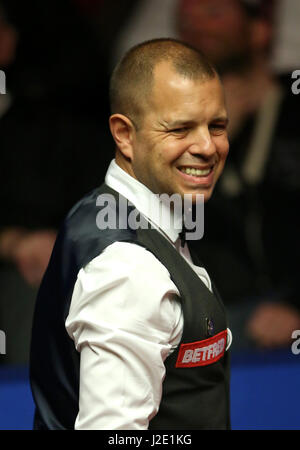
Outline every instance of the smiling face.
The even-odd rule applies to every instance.
[[[129,173],[145,185],[153,192],[159,194],[165,193],[170,195],[174,193],[185,194],[204,194],[205,202],[209,199],[216,183],[223,169],[229,147],[226,128],[227,124],[227,118],[222,87],[218,78],[193,80],[176,73],[168,63],[161,63],[155,68],[154,77],[154,84],[140,129],[135,132],[132,139],[132,153]]]

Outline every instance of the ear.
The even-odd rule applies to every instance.
[[[134,126],[130,119],[125,116],[121,114],[113,114],[109,119],[109,124],[111,133],[118,148],[125,157],[131,160],[132,156],[133,141],[135,130]]]

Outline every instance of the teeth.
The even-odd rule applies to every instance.
[[[210,173],[210,169],[203,170],[192,168],[181,168],[181,171],[187,174],[195,176],[204,176],[209,174]]]

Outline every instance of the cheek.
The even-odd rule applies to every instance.
[[[224,148],[222,152],[222,159],[225,164],[225,160],[226,161],[229,151],[229,144],[225,147]]]
[[[227,134],[225,134],[223,135],[218,137],[218,138],[215,142],[215,143],[220,159],[225,161],[227,157],[229,150],[229,143],[228,139]]]
[[[167,143],[163,148],[160,149],[159,153],[161,162],[162,160],[165,166],[170,166],[174,163],[184,154],[187,149],[187,147],[183,141],[184,140],[178,140]]]
[[[218,164],[218,171],[217,169],[218,177],[219,177],[222,172],[228,155],[229,149],[229,144],[227,139],[225,139],[217,145],[217,151],[219,159]]]

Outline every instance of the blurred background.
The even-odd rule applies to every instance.
[[[232,356],[232,425],[234,429],[300,429],[296,411],[300,398],[300,347],[295,330],[300,330],[299,259],[300,201],[300,129],[299,124],[300,84],[293,76],[300,67],[300,2],[295,0],[50,0],[36,1],[0,0],[0,69],[6,74],[6,94],[0,94],[0,326],[0,335],[0,429],[31,429],[33,406],[28,380],[28,363],[32,317],[37,290],[49,259],[57,230],[65,214],[79,198],[102,182],[109,162],[114,156],[114,145],[108,129],[108,81],[114,65],[131,46],[145,40],[160,37],[176,37],[202,50],[217,67],[224,85],[230,122],[229,129],[230,151],[226,167],[212,198],[205,208],[205,230],[203,240],[192,243],[220,290],[229,315],[229,325],[233,333]]]

